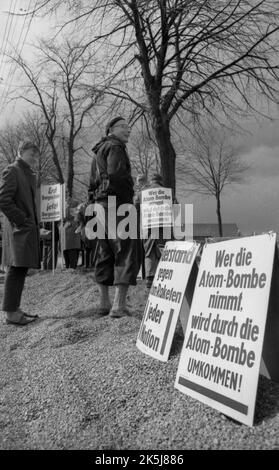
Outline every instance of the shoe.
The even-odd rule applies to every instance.
[[[30,318],[37,319],[40,317],[36,314],[34,315],[26,313],[27,312],[24,312],[24,316]]]
[[[97,311],[97,315],[100,316],[104,316],[109,315],[110,311],[110,309],[106,308],[98,308]]]
[[[40,317],[36,314],[34,315],[27,313],[19,308],[18,307],[17,312],[19,312],[26,317],[36,319]]]
[[[123,309],[115,310],[111,310],[109,314],[110,317],[115,318],[120,318],[124,316],[129,316],[130,314],[129,310],[126,308],[121,308]]]
[[[7,319],[6,320],[6,324],[9,324],[19,326],[24,326],[36,320],[36,318],[28,318],[23,315],[19,318],[19,319],[15,321]]]

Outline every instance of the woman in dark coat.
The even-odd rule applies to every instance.
[[[61,239],[64,239],[63,254],[66,268],[76,269],[78,261],[79,254],[81,246],[81,240],[80,233],[76,233],[78,226],[77,222],[75,222],[74,217],[68,213],[64,221],[63,226],[60,227],[61,233]]]
[[[24,312],[20,308],[21,295],[24,287],[25,278],[29,268],[40,268],[39,233],[36,204],[36,177],[32,169],[37,164],[39,155],[39,151],[36,145],[32,142],[26,141],[21,144],[19,148],[19,157],[3,171],[0,187],[0,210],[4,213],[3,242],[3,265],[7,267],[4,289],[3,310],[6,314],[6,322],[10,324],[25,325],[37,318]]]

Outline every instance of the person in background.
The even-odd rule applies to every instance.
[[[2,259],[2,229],[1,220],[0,222],[0,273],[4,272],[2,268],[3,268]]]
[[[106,136],[92,148],[96,156],[96,164],[92,169],[90,182],[98,180],[98,184],[95,193],[95,201],[103,207],[105,215],[105,239],[99,238],[97,257],[95,268],[95,277],[99,287],[100,301],[98,311],[100,315],[107,315],[116,318],[129,314],[126,304],[127,293],[130,285],[136,285],[136,278],[138,273],[136,244],[138,240],[129,238],[123,239],[116,233],[115,238],[108,238],[108,212],[109,196],[114,196],[116,201],[115,209],[116,213],[121,204],[133,204],[134,193],[130,162],[126,147],[130,134],[129,126],[123,117],[117,116],[110,121],[106,128]],[[114,298],[112,307],[109,295],[109,288],[112,284],[116,286]],[[117,225],[124,218],[117,215],[116,220]]]
[[[86,269],[93,268],[94,266],[94,256],[97,243],[97,239],[90,240],[86,237],[86,233],[85,229],[87,221],[87,217],[85,215],[85,211],[88,203],[82,203],[78,205],[76,217],[75,219],[79,227],[76,229],[76,233],[80,233],[81,242],[82,262],[81,266],[85,266]]]
[[[53,257],[52,252],[53,248],[52,237],[53,233],[52,232],[52,222],[44,222],[44,229],[49,231],[49,235],[43,238],[42,261],[44,271],[45,270],[49,270],[53,269]],[[57,265],[58,254],[59,240],[59,222],[55,221],[54,224],[54,270]]]
[[[68,213],[60,228],[61,232],[60,240],[62,237],[64,241],[63,254],[65,265],[67,269],[69,268],[76,269],[78,262],[79,255],[81,243],[80,233],[76,233],[78,226],[75,220],[73,215],[71,215],[69,210],[67,210]]]
[[[143,280],[145,277],[145,262],[144,247],[143,242],[141,236],[141,191],[144,190],[148,183],[146,175],[141,174],[136,177],[135,192],[134,199],[133,201],[136,208],[137,214],[137,255],[139,271],[141,267],[141,276]]]
[[[25,280],[29,268],[35,268],[40,269],[39,225],[37,216],[36,197],[36,176],[33,169],[37,167],[39,156],[39,149],[32,141],[24,141],[19,145],[18,156],[15,161],[4,169],[0,186],[0,210],[4,213],[3,242],[3,263],[7,268],[4,286],[4,292],[2,309],[6,315],[6,323],[19,326],[27,325],[38,317],[23,311],[20,307],[22,293],[24,288]]]
[[[148,228],[148,236],[143,239],[143,244],[145,264],[145,269],[146,287],[149,289],[152,285],[155,274],[161,255],[161,251],[164,246],[166,242],[163,236],[163,227],[159,227],[158,236],[157,238],[152,237],[152,230]],[[149,189],[154,188],[163,187],[163,180],[160,174],[156,173],[151,176],[148,186],[147,184],[144,189]]]

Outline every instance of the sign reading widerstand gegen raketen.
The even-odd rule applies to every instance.
[[[201,260],[177,374],[175,385],[179,390],[201,401],[227,415],[247,425],[253,425],[255,405],[268,306],[275,249],[276,236],[273,232],[261,235],[208,244],[204,247]]]
[[[60,184],[53,184],[49,185],[41,185],[41,205],[40,203],[41,210],[41,222],[52,221],[56,221],[61,219],[62,215],[61,207],[61,203]]]
[[[172,192],[170,188],[158,187],[147,189],[142,191],[141,200],[141,218],[142,228],[145,229],[155,227],[163,227],[172,225]]]
[[[166,243],[160,259],[146,305],[142,321],[137,340],[137,346],[142,352],[162,361],[167,361],[169,354],[187,283],[196,256],[200,245],[192,241],[179,242],[171,241]]]

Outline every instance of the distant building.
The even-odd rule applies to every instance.
[[[193,225],[193,236],[194,240],[199,241],[203,241],[207,238],[220,238],[219,231],[219,227],[217,223],[197,223]],[[241,234],[237,224],[233,223],[223,223],[222,226],[223,234],[223,238],[227,238],[240,236]]]

